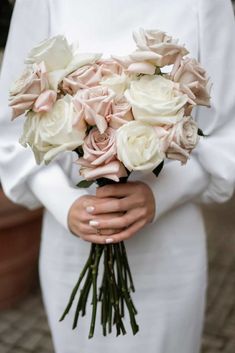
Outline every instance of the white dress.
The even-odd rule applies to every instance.
[[[235,65],[234,20],[230,0],[183,0],[179,2],[172,0],[85,0],[17,0],[15,8],[1,73],[0,90],[0,172],[2,184],[8,196],[14,201],[32,208],[45,206],[40,257],[40,278],[44,301],[52,333],[56,353],[111,353],[189,353],[199,353],[205,302],[205,292],[207,284],[207,263],[204,226],[198,202],[223,202],[231,196],[234,189],[235,167],[235,98]],[[158,180],[151,174],[144,181],[151,187],[156,199],[156,215],[154,221],[126,243],[136,288],[134,299],[139,312],[137,318],[141,331],[133,337],[127,320],[128,334],[117,338],[113,335],[102,337],[98,316],[95,337],[88,341],[89,315],[81,320],[77,330],[71,331],[72,311],[62,324],[58,322],[73,286],[88,254],[89,244],[72,235],[68,230],[67,221],[68,210],[75,199],[88,192],[93,193],[94,189],[79,191],[74,186],[78,178],[78,172],[72,161],[72,153],[63,155],[48,167],[36,166],[32,152],[23,148],[17,142],[22,129],[23,117],[10,123],[10,110],[7,105],[9,84],[22,72],[24,58],[32,46],[49,36],[63,32],[71,41],[79,39],[81,51],[125,54],[133,50],[132,31],[139,28],[158,28],[164,30],[184,43],[193,57],[197,57],[208,71],[214,84],[212,92],[212,109],[198,109],[197,118],[208,137],[204,138],[186,166],[182,167],[178,162],[168,162]],[[132,179],[142,179],[139,175],[133,174]]]

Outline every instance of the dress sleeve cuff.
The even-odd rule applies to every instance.
[[[69,231],[68,222],[68,213],[70,208],[75,201],[75,200],[84,195],[88,194],[87,190],[78,188],[70,184],[70,182],[68,178],[60,166],[56,163],[51,163],[50,165],[42,168],[36,173],[31,175],[28,181],[29,186],[32,191],[46,209],[54,216],[57,221],[61,224]]]
[[[206,189],[209,182],[209,176],[196,159],[192,157],[187,164],[182,167],[178,161],[170,161],[166,164],[158,177],[151,173],[143,180],[150,188],[152,190],[155,200],[156,209],[154,218],[152,222],[154,222],[168,211],[192,199],[195,199]]]

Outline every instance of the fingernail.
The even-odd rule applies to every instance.
[[[86,211],[89,213],[91,213],[96,209],[92,206],[88,206],[87,208],[86,206]]]
[[[99,222],[95,220],[90,220],[89,223],[89,225],[95,227],[99,226]]]
[[[113,239],[111,238],[108,238],[104,241],[108,244],[113,242]]]

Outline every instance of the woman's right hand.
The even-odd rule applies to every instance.
[[[119,229],[110,229],[98,230],[95,226],[95,220],[99,218],[99,215],[93,215],[92,212],[96,206],[111,200],[111,198],[99,198],[95,196],[91,195],[86,195],[80,197],[74,202],[70,208],[68,215],[68,225],[70,230],[74,235],[79,237],[86,241],[94,243],[102,244],[106,244],[109,236],[121,231]],[[112,219],[121,215],[120,213],[110,213],[108,214],[102,214],[102,219],[107,220]],[[93,221],[93,226],[91,225]]]

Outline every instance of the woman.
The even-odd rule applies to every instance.
[[[234,187],[235,165],[234,114],[235,102],[234,98],[235,78],[234,63],[235,59],[234,26],[232,7],[229,0],[181,0],[180,4],[172,0],[157,0],[139,1],[129,0],[71,1],[53,0],[17,0],[2,68],[0,100],[1,111],[0,164],[1,180],[6,193],[12,200],[31,208],[45,206],[40,257],[40,278],[43,295],[56,353],[121,352],[176,353],[199,353],[200,341],[204,314],[207,267],[204,226],[198,202],[223,202],[232,195]],[[23,149],[18,143],[24,118],[10,124],[10,111],[7,101],[9,87],[22,70],[24,59],[31,48],[40,41],[55,34],[62,33],[71,41],[79,39],[81,51],[102,52],[107,56],[112,53],[119,55],[129,53],[133,48],[131,32],[139,27],[161,29],[184,42],[192,57],[197,57],[208,72],[214,84],[212,94],[212,108],[198,110],[197,117],[200,126],[208,136],[202,140],[186,166],[182,168],[178,162],[168,163],[157,180],[153,174],[143,178],[135,172],[126,186],[117,185],[98,189],[79,190],[74,186],[78,180],[78,172],[70,154],[62,155],[57,161],[46,167],[36,165],[31,151]],[[126,244],[137,291],[133,297],[139,310],[138,319],[141,331],[133,337],[129,328],[127,336],[117,338],[113,335],[103,337],[98,322],[95,337],[88,341],[89,314],[79,322],[78,330],[71,331],[73,310],[63,323],[58,322],[73,286],[88,254],[89,242],[119,241],[128,238]],[[121,220],[114,215],[117,211],[122,213]]]

